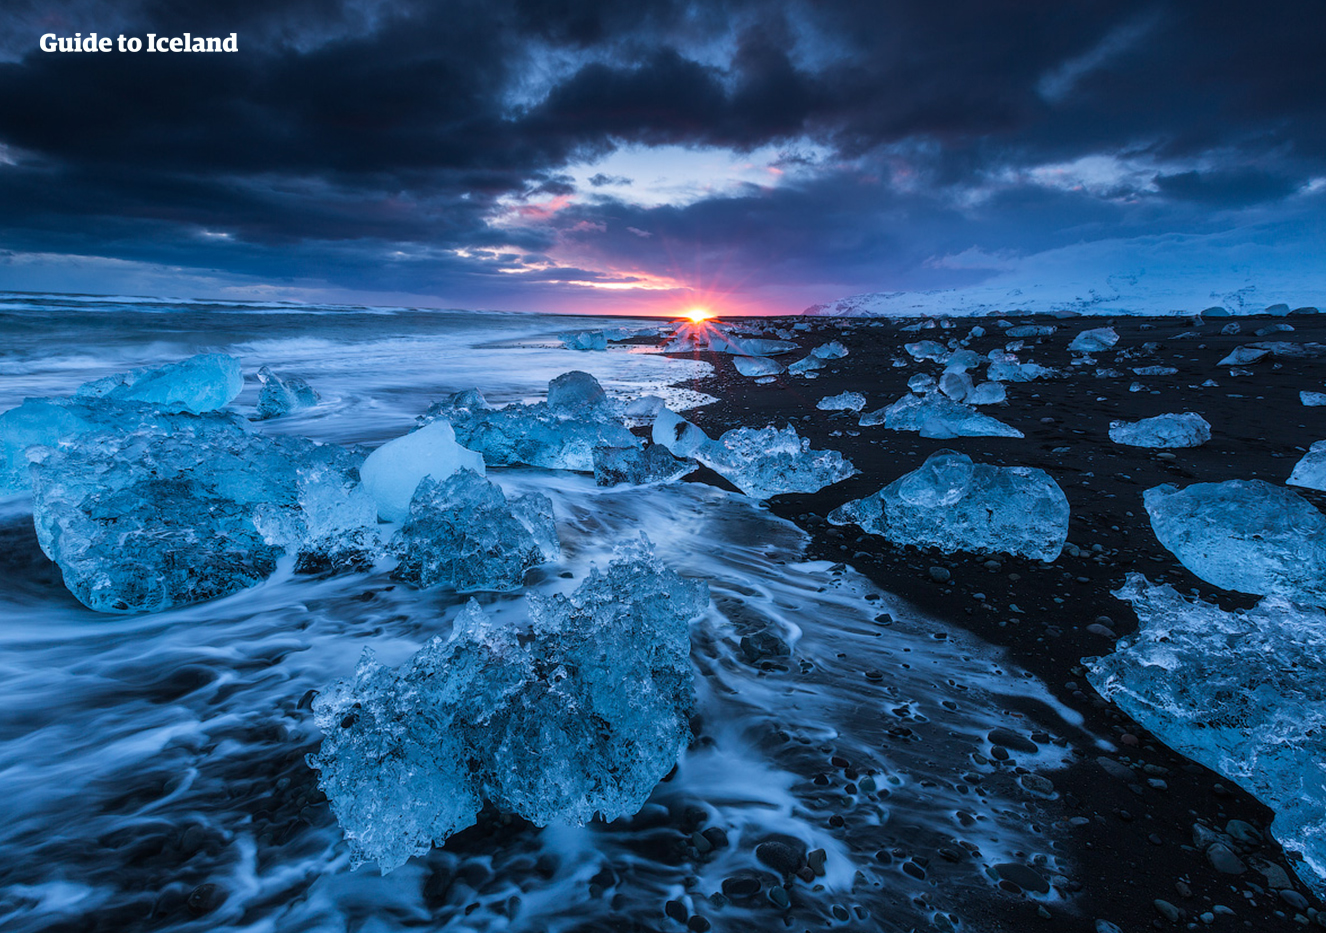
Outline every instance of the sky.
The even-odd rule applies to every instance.
[[[1201,270],[1199,291],[1260,282],[1266,299],[1308,304],[1326,280],[1326,58],[1326,6],[1320,0],[1044,3],[1027,0],[730,0],[693,3],[639,0],[241,0],[188,4],[159,0],[8,0],[0,10],[0,289],[573,312],[669,314],[697,304],[725,314],[788,313],[860,293],[1044,286],[1051,275],[1078,289],[1152,269],[1148,284],[1182,270]],[[41,36],[108,36],[237,36],[235,53],[43,53]]]

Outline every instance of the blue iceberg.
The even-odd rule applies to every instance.
[[[592,473],[594,447],[638,447],[642,443],[622,422],[620,407],[608,399],[594,376],[581,372],[570,372],[550,381],[547,402],[532,404],[512,404],[502,408],[491,407],[477,390],[467,390],[431,407],[420,420],[426,424],[443,418],[451,424],[459,444],[481,454],[486,465],[523,465]]]
[[[178,362],[111,375],[79,386],[75,393],[77,398],[96,398],[145,403],[166,411],[187,411],[198,413],[219,409],[230,403],[242,391],[243,381],[239,360],[224,354],[202,354]]]
[[[1198,414],[1186,412],[1179,414],[1163,414],[1133,422],[1113,421],[1109,427],[1109,435],[1112,441],[1122,445],[1151,448],[1184,448],[1200,446],[1211,438],[1211,425]]]
[[[318,402],[320,397],[307,381],[298,376],[281,377],[264,365],[258,372],[258,377],[262,385],[257,406],[257,420],[265,420],[281,416],[294,411],[314,407]]]
[[[888,429],[902,431],[918,431],[922,437],[942,439],[964,436],[982,436],[1023,437],[1022,432],[992,417],[979,412],[968,406],[939,394],[932,393],[923,397],[909,393],[885,408],[864,414],[859,420],[860,426],[872,426],[882,424]]]
[[[283,554],[293,554],[308,570],[370,561],[376,548],[376,507],[358,480],[359,456],[342,448],[296,437],[270,437],[252,433],[236,414],[179,415],[167,426],[147,422],[128,430],[88,433],[54,446],[31,448],[34,523],[41,549],[60,567],[67,589],[87,607],[104,612],[149,612],[229,594],[265,580]]]
[[[367,649],[353,679],[335,684],[315,699],[313,708],[324,737],[320,751],[308,758],[349,843],[353,865],[374,860],[384,874],[471,824],[484,801],[538,824],[582,824],[599,814],[605,821],[636,813],[677,760],[690,738],[689,718],[694,702],[688,623],[708,607],[707,586],[669,571],[642,545],[623,552],[604,572],[596,570],[569,596],[527,597],[528,627],[522,631],[497,624],[472,600],[459,615],[448,638],[436,637],[396,670],[382,666]]]
[[[895,544],[937,548],[943,552],[1010,553],[1050,562],[1057,558],[1067,538],[1070,508],[1062,489],[1042,470],[1026,467],[1000,467],[974,463],[967,455],[941,450],[930,456],[920,468],[902,477],[871,496],[847,502],[827,516],[831,525],[854,524]]]
[[[1097,691],[1178,752],[1235,781],[1276,812],[1271,830],[1286,849],[1304,856],[1296,870],[1320,895],[1326,895],[1326,802],[1326,688],[1326,616],[1320,608],[1306,608],[1277,597],[1267,597],[1252,609],[1226,612],[1213,605],[1179,595],[1171,586],[1155,586],[1135,572],[1115,595],[1131,603],[1140,621],[1137,632],[1121,640],[1109,656],[1086,660],[1088,679]]]
[[[551,501],[541,493],[529,493],[508,502],[500,487],[470,469],[461,469],[439,482],[428,476],[420,482],[411,499],[408,518],[390,545],[400,560],[393,576],[421,586],[445,585],[460,591],[507,590],[520,586],[527,570],[538,564],[556,559],[560,554]]]

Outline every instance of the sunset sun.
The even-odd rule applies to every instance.
[[[712,314],[708,309],[696,307],[689,310],[684,314],[693,322],[698,323],[712,318]]]

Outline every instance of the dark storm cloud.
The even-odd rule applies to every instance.
[[[487,274],[446,249],[500,245],[543,255],[577,221],[609,229],[593,246],[571,239],[607,266],[632,262],[660,270],[680,252],[734,256],[741,275],[757,275],[760,254],[770,256],[769,275],[838,282],[885,261],[925,277],[927,258],[972,247],[1017,249],[1115,230],[1154,230],[1200,222],[1198,207],[1229,209],[1280,202],[1326,169],[1326,59],[1316,46],[1326,26],[1323,4],[1290,1],[1259,12],[1242,3],[1088,2],[1053,8],[1011,0],[667,3],[573,0],[429,3],[322,0],[239,0],[205,5],[124,0],[7,5],[0,18],[0,158],[0,247],[142,258],[264,274],[294,262],[325,265],[348,281],[404,274],[379,259],[411,244],[428,251],[437,289],[451,276]],[[684,207],[639,208],[613,202],[573,205],[555,219],[493,224],[496,214],[539,198],[578,196],[566,165],[624,144],[753,147],[811,139],[856,166],[769,193],[721,194]],[[35,50],[41,31],[240,35],[240,53],[228,55],[50,55]],[[1101,154],[1157,164],[1153,178],[1106,192],[991,183],[1025,168]],[[590,177],[591,189],[627,179]]]

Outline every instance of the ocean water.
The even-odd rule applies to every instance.
[[[848,567],[805,558],[806,535],[746,497],[697,483],[602,490],[588,476],[527,469],[490,470],[509,493],[538,489],[553,500],[564,555],[529,575],[527,592],[568,592],[620,544],[644,534],[674,570],[709,581],[713,602],[690,633],[699,704],[696,740],[638,816],[610,823],[540,828],[496,813],[386,877],[370,865],[351,872],[344,840],[304,758],[320,741],[307,708],[307,694],[349,674],[366,646],[394,664],[449,627],[462,602],[454,593],[397,584],[385,569],[335,576],[298,575],[284,565],[266,583],[226,598],[146,616],[105,616],[78,605],[37,546],[26,497],[0,499],[0,695],[0,926],[7,930],[481,931],[682,930],[665,905],[700,929],[978,929],[1000,892],[994,865],[1029,865],[1045,880],[1069,873],[1043,792],[1025,772],[1053,773],[1072,742],[1088,743],[1077,717],[993,649],[882,591]],[[706,401],[695,385],[708,367],[632,345],[586,353],[561,348],[558,333],[592,327],[658,328],[649,322],[481,313],[104,299],[0,294],[0,410],[123,369],[219,350],[241,357],[248,384],[234,407],[252,411],[259,365],[306,377],[323,396],[317,408],[258,427],[339,443],[377,444],[412,428],[414,417],[444,394],[477,385],[493,403],[540,398],[549,378],[574,368],[590,372],[620,398],[662,393],[678,408]],[[790,882],[785,903],[769,896],[785,882],[754,855],[768,839],[825,852],[822,876]],[[987,757],[996,727],[1036,736],[1041,750],[1002,764]],[[786,657],[751,657],[741,639],[773,633],[791,649]],[[498,619],[518,619],[524,596],[511,592],[482,598]],[[747,896],[715,897],[732,878],[760,884]],[[710,848],[694,832],[722,828],[728,845]]]

